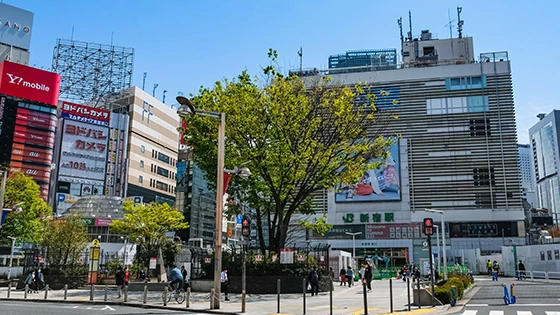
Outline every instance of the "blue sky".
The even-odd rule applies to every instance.
[[[262,66],[267,64],[266,52],[270,47],[279,51],[279,64],[285,71],[299,67],[298,49],[303,46],[303,67],[326,68],[329,55],[357,49],[400,48],[399,32],[396,20],[402,16],[405,33],[408,28],[408,10],[412,10],[414,35],[419,35],[421,29],[429,29],[440,38],[449,38],[448,8],[452,19],[456,19],[456,5],[463,6],[464,36],[474,36],[475,56],[483,52],[508,51],[512,67],[519,142],[528,143],[528,129],[537,121],[536,113],[548,113],[559,106],[554,94],[559,82],[557,75],[560,71],[558,35],[560,31],[556,21],[560,2],[552,0],[530,1],[513,0],[505,1],[445,1],[441,0],[419,1],[307,1],[301,0],[257,1],[117,0],[4,0],[5,3],[35,12],[31,49],[31,65],[48,69],[52,63],[52,52],[57,38],[70,39],[74,27],[74,40],[110,44],[113,32],[113,45],[135,48],[134,85],[142,86],[142,74],[147,71],[146,90],[151,91],[155,82],[159,84],[156,96],[161,99],[163,89],[167,90],[167,103],[172,102],[179,91],[186,94],[195,93],[201,85],[210,86],[217,80],[234,77],[244,69],[256,75]],[[457,36],[455,24],[452,36]]]

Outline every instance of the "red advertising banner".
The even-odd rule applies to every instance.
[[[56,130],[57,122],[56,116],[43,113],[35,111],[31,111],[27,109],[19,107],[17,111],[16,124],[25,125],[30,127],[34,127],[39,128],[50,130],[54,132]]]
[[[42,70],[8,61],[3,61],[0,65],[0,94],[4,94],[51,105],[57,106],[58,102],[60,85],[61,78],[59,74]]]
[[[31,165],[16,161],[11,161],[10,166],[11,172],[20,171],[32,177],[35,181],[49,182],[50,176],[51,166],[43,166]]]
[[[103,227],[108,226],[112,223],[112,219],[110,218],[96,218],[95,220],[95,224],[93,225]]]
[[[106,110],[78,104],[67,102],[63,102],[62,105],[61,117],[84,122],[106,126],[109,126],[110,118],[110,111]]]
[[[14,143],[12,147],[11,159],[17,161],[26,161],[42,163],[49,164],[52,162],[52,149],[48,149],[38,148],[26,146],[24,144]]]
[[[34,129],[27,128],[26,126],[16,125],[14,129],[14,137],[13,142],[51,147],[52,148],[54,144],[54,139],[55,135],[51,132]]]
[[[416,223],[396,223],[394,224],[366,224],[366,239],[409,239],[418,238],[422,237],[420,229],[420,224]]]

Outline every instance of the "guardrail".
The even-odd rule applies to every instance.
[[[554,271],[529,271],[525,270],[525,271],[516,270],[516,277],[521,280],[524,279],[530,279],[531,281],[535,281],[535,279],[543,279],[547,281],[545,282],[550,282],[550,280],[560,280],[560,272]],[[524,273],[525,275],[526,276],[522,277]]]

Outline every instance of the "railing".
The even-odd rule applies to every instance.
[[[525,272],[525,277],[523,277],[523,279],[526,279],[531,281],[535,281],[535,279],[543,279],[547,282],[550,282],[550,280],[560,280],[560,272],[554,271],[524,271],[516,270],[516,276],[518,279],[522,279],[522,277],[521,277]]]

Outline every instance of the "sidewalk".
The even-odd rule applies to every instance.
[[[117,300],[117,292],[113,289],[107,290],[107,301],[104,301],[104,286],[99,286],[95,288],[93,301],[90,301],[90,289],[68,290],[65,302],[63,290],[49,290],[46,302],[91,303],[111,305],[122,305],[155,308],[175,309],[184,311],[205,312],[219,314],[241,314],[241,296],[237,294],[230,294],[230,302],[223,301],[223,294],[219,310],[210,310],[210,293],[191,293],[190,307],[186,309],[186,303],[178,304],[173,300],[164,308],[162,298],[162,292],[148,292],[147,303],[143,304],[143,292],[130,291],[128,295],[128,300],[125,304],[122,298]],[[280,313],[277,312],[277,294],[251,294],[246,297],[246,314],[251,315],[276,314],[303,314],[303,299],[302,294],[281,294],[280,303]],[[363,289],[361,285],[350,288],[341,286],[336,281],[332,296],[333,314],[340,315],[359,315],[364,313]],[[406,311],[408,302],[406,283],[402,281],[393,279],[393,311],[402,314],[433,314],[445,312],[449,306],[423,307],[419,309],[415,306],[411,306],[411,312]],[[390,314],[390,305],[389,280],[374,280],[372,284],[372,292],[368,293],[367,301],[368,307],[368,314]],[[306,314],[313,315],[321,315],[330,314],[330,297],[328,292],[323,292],[316,296],[306,295]],[[45,292],[43,291],[38,294],[28,294],[27,301],[45,301]],[[12,290],[10,300],[24,300],[24,292],[21,290]],[[6,300],[7,288],[0,288],[0,300]],[[459,308],[453,308],[454,313]],[[410,290],[412,300],[412,290]]]

